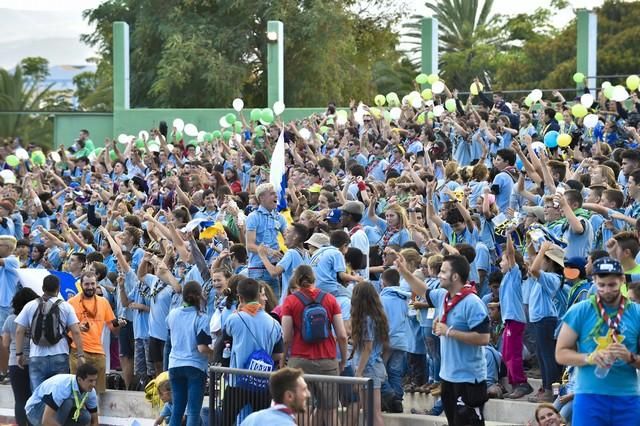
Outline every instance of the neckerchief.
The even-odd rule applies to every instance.
[[[621,334],[619,328],[620,322],[626,308],[628,301],[624,296],[622,296],[617,312],[614,318],[610,318],[605,309],[600,297],[598,295],[594,295],[589,299],[599,315],[599,318],[592,332],[599,335],[599,331],[602,324],[606,324],[610,330],[612,330],[614,338],[615,340]]]
[[[363,229],[361,225],[359,223],[354,226],[354,227],[349,230],[349,235],[350,237],[354,235],[357,231]]]
[[[382,242],[381,247],[384,249],[388,244],[390,240],[395,234],[399,232],[399,229],[394,227],[388,226],[382,238]]]
[[[263,309],[263,306],[258,302],[251,302],[246,304],[245,304],[239,309],[241,312],[245,312],[253,316],[255,316],[259,311]]]
[[[367,170],[367,174],[370,174],[373,169],[385,158],[381,156],[377,156],[379,157],[375,157],[373,161],[368,165]]]
[[[573,212],[579,220],[580,218],[584,219],[589,220],[591,216],[590,212],[582,208],[579,208],[573,211]],[[562,233],[566,232],[567,228],[568,230],[569,225],[568,221],[566,217],[563,217],[553,222],[553,224],[562,224]]]
[[[441,322],[446,324],[447,316],[450,311],[467,296],[471,294],[476,294],[476,290],[474,286],[470,284],[465,284],[460,291],[451,298],[448,292],[445,297],[444,311],[441,320]]]
[[[73,421],[77,422],[80,416],[82,408],[84,408],[84,406],[88,397],[89,393],[89,392],[84,393],[84,394],[81,399],[79,398],[78,393],[73,387],[73,384],[71,384],[72,392],[74,399],[75,406],[75,410],[73,415],[72,417]]]
[[[282,412],[288,415],[294,420],[295,420],[295,413],[290,408],[283,404],[274,404],[271,408],[278,411]]]

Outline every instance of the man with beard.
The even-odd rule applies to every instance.
[[[84,272],[81,278],[81,292],[67,301],[72,306],[79,320],[85,359],[89,363],[95,366],[98,371],[98,381],[95,390],[100,394],[106,391],[105,352],[102,343],[102,335],[105,323],[113,333],[120,327],[126,325],[127,321],[123,319],[117,319],[107,299],[96,296],[97,278],[93,272]],[[75,374],[78,364],[78,358],[76,354],[69,356],[71,373]],[[71,347],[75,349],[75,343]]]
[[[269,381],[270,392],[273,398],[273,402],[270,408],[253,413],[242,422],[241,426],[268,425],[296,425],[296,415],[305,412],[308,398],[311,396],[303,376],[304,372],[300,369],[286,367],[272,374]]]
[[[640,305],[631,302],[622,295],[621,288],[625,280],[622,265],[613,258],[605,257],[595,261],[593,265],[593,273],[597,290],[597,294],[572,306],[566,313],[557,341],[556,350],[556,359],[560,364],[576,366],[578,371],[576,377],[572,424],[576,426],[590,425],[605,426],[636,424],[640,413],[640,392],[638,386],[638,368],[640,368],[640,358],[637,354],[640,335]]]

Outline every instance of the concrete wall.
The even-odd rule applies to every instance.
[[[78,136],[80,129],[86,129],[90,131],[92,141],[98,146],[103,146],[103,142],[106,137],[113,137],[113,114],[109,113],[57,113],[54,119],[54,141],[55,147],[62,145],[68,146],[72,144]]]

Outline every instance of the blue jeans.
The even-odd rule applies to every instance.
[[[555,329],[558,321],[556,317],[545,317],[539,321],[531,323],[534,329],[536,344],[536,352],[541,371],[543,388],[551,391],[552,383],[560,381],[562,371],[555,359],[555,353],[556,341],[554,337]]]
[[[69,374],[69,358],[68,354],[59,354],[55,355],[38,357],[30,357],[29,373],[31,384],[31,389],[35,390],[42,382],[51,377],[58,374]]]
[[[272,277],[266,269],[262,268],[248,268],[248,277],[254,279],[258,281],[265,281],[273,290],[276,296],[276,299],[279,300],[281,295],[280,277]]]
[[[393,397],[393,399],[402,400],[404,395],[403,384],[403,379],[406,373],[407,365],[407,351],[393,349],[390,356],[385,365],[387,373],[387,381],[382,384],[381,390],[381,394],[387,397]]]
[[[424,336],[427,353],[429,377],[430,383],[440,383],[440,378],[439,373],[441,364],[440,341],[439,337],[434,335],[429,327],[423,327]]]
[[[62,425],[70,424],[71,419],[70,418],[75,411],[75,402],[72,397],[63,401],[62,403],[56,411],[55,420]],[[27,414],[28,419],[31,424],[36,425],[42,424],[42,420],[46,405],[47,404],[41,403],[32,407],[30,411]],[[89,425],[91,421],[91,415],[86,408],[82,408],[78,420],[72,424],[83,425]]]
[[[200,414],[202,408],[205,390],[206,376],[206,372],[194,367],[187,366],[183,367],[175,367],[169,369],[169,377],[171,385],[173,400],[173,409],[169,425],[172,426],[182,426],[182,420],[186,408],[186,426],[199,426],[201,421]]]
[[[573,403],[573,411],[572,426],[607,426],[630,425],[637,425],[640,414],[640,396],[615,396],[592,394],[576,394]]]

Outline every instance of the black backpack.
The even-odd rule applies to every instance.
[[[58,299],[54,301],[47,299],[40,298],[38,308],[31,323],[31,334],[33,342],[37,345],[42,346],[52,346],[58,343],[65,335],[65,331],[66,327],[62,324],[60,307],[62,300]]]

